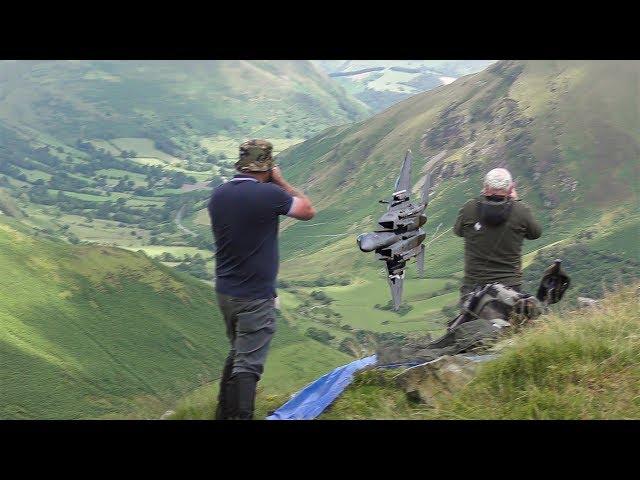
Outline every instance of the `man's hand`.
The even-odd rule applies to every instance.
[[[512,189],[510,194],[509,197],[515,201],[519,199],[515,186]]]
[[[276,184],[280,186],[282,186],[287,183],[286,182],[283,177],[280,169],[276,164],[271,170],[271,182]]]
[[[284,178],[279,167],[277,165],[272,168],[270,172],[271,176],[271,182],[279,186],[291,195],[298,197],[304,197],[304,194],[296,189],[287,182]]]

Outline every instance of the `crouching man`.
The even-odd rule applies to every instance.
[[[272,337],[275,331],[275,285],[279,263],[278,238],[279,215],[284,215],[302,220],[310,220],[316,213],[308,197],[288,184],[273,161],[271,143],[264,140],[251,140],[241,144],[239,159],[235,164],[238,172],[231,180],[215,188],[208,206],[216,248],[216,288],[218,304],[223,316],[231,348],[222,372],[216,419],[253,419],[256,387],[261,377]]]

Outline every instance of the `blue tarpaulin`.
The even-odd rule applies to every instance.
[[[376,365],[377,359],[376,354],[355,361],[335,369],[311,383],[298,392],[286,403],[272,414],[265,419],[270,420],[310,420],[319,416],[348,386],[353,380],[353,374],[367,367]],[[377,366],[377,368],[392,368],[420,366],[426,364],[417,361],[404,362]],[[485,354],[483,355],[464,355],[464,357],[475,362],[481,362],[493,359],[497,355]]]
[[[266,419],[268,420],[312,420],[321,414],[346,388],[352,382],[354,373],[365,368],[376,364],[376,354],[355,361],[343,366],[339,367],[316,380],[305,387],[297,393],[286,403]]]

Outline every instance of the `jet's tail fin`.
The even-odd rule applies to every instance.
[[[431,186],[431,174],[427,173],[422,189],[422,193],[421,200],[425,205],[425,208],[428,204],[429,200],[429,190]]]
[[[388,278],[390,288],[393,302],[393,310],[396,311],[399,309],[401,303],[403,290],[403,284],[404,274],[400,275],[390,275]]]
[[[405,190],[410,194],[411,186],[411,174],[412,154],[411,150],[407,150],[401,169],[400,174],[396,182],[395,189],[396,192],[403,190]]]
[[[425,252],[425,248],[424,244],[420,244],[420,251],[416,258],[416,259],[418,274],[420,278],[424,278],[424,268]]]

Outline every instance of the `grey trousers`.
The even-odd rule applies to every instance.
[[[218,304],[224,318],[227,336],[231,344],[231,348],[225,367],[226,373],[230,377],[242,372],[254,374],[259,381],[262,375],[272,337],[275,332],[276,317],[274,299],[268,299],[248,300],[217,293]]]

